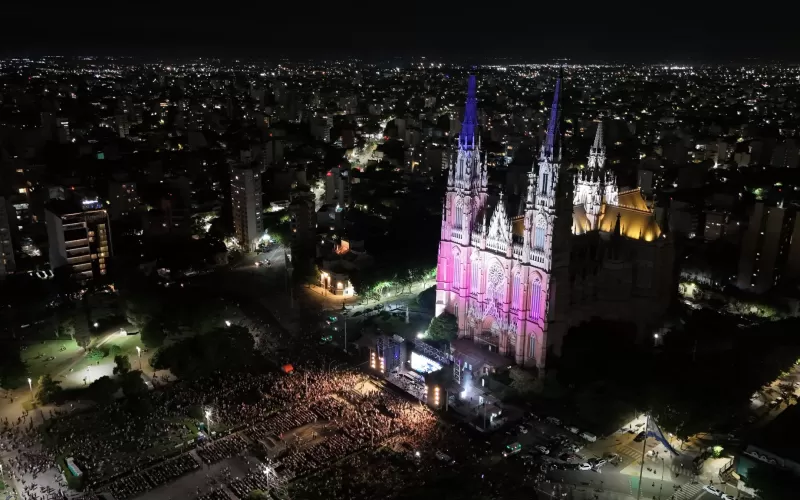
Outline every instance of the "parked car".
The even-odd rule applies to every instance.
[[[574,434],[578,434],[579,432],[579,428],[574,426],[569,426],[565,428],[570,431],[570,432]]]
[[[646,436],[646,434],[643,430],[642,432],[638,433],[634,439],[635,442],[640,442],[644,440]]]
[[[592,466],[588,463],[583,463],[578,466],[579,470],[584,471],[588,471],[592,469]]]
[[[526,434],[528,433],[528,429],[523,425],[519,425],[518,428],[519,432],[523,433],[521,434]]]
[[[539,451],[544,455],[548,455],[550,452],[550,450],[546,447],[542,445],[537,445],[535,448]]]
[[[595,435],[585,431],[579,435],[581,436],[581,437],[590,442],[594,442],[598,439]]]
[[[597,469],[598,469],[605,465],[608,461],[604,459],[598,459],[594,464],[594,468]]]
[[[708,485],[704,485],[702,489],[709,493],[716,496],[721,496],[722,492],[716,488],[712,486]]]
[[[561,423],[561,422],[558,418],[551,416],[546,418],[546,421],[555,425],[560,425]]]

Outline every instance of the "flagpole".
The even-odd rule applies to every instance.
[[[643,442],[642,456],[640,470],[639,483],[637,491],[637,500],[640,500],[642,484],[644,464],[645,460],[647,438],[649,433],[649,421],[650,417],[648,412],[646,419],[645,432],[645,436]]]

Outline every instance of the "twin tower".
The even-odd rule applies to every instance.
[[[598,129],[587,167],[574,176],[562,164],[562,137],[560,126],[562,81],[557,79],[546,132],[537,163],[528,174],[527,191],[522,213],[509,216],[502,192],[494,207],[489,206],[487,164],[482,154],[479,135],[475,76],[470,76],[464,115],[456,160],[449,170],[440,241],[437,274],[436,315],[446,312],[456,315],[460,338],[470,340],[489,350],[514,359],[518,365],[544,367],[548,350],[559,351],[566,326],[556,322],[560,305],[566,307],[569,301],[569,276],[570,240],[573,236],[573,208],[580,207],[586,213],[585,230],[592,231],[598,229],[606,205],[617,205],[619,196],[615,175],[605,168],[605,151],[602,124]]]

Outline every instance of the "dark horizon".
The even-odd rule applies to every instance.
[[[303,59],[360,58],[370,62],[425,57],[435,60],[466,63],[517,62],[545,62],[564,57],[580,63],[606,62],[635,63],[674,62],[691,63],[800,62],[800,35],[787,24],[789,20],[768,9],[745,15],[707,7],[650,4],[616,12],[604,6],[596,11],[572,5],[563,12],[532,4],[508,5],[502,2],[445,9],[425,4],[377,7],[316,8],[313,2],[304,3],[302,10],[286,6],[243,9],[232,12],[202,12],[166,7],[155,12],[100,10],[81,12],[67,8],[52,8],[42,12],[22,5],[7,8],[7,24],[0,35],[0,56],[130,56],[148,58],[183,58],[206,57],[273,59]]]

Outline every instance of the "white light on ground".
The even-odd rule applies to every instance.
[[[136,346],[137,354],[139,357],[141,354],[141,350],[140,346]]]
[[[229,327],[231,326],[231,322],[228,320],[226,320],[225,323],[226,326]]]
[[[417,338],[422,339],[424,337],[424,333],[423,332],[419,332],[418,334],[417,332]]]

